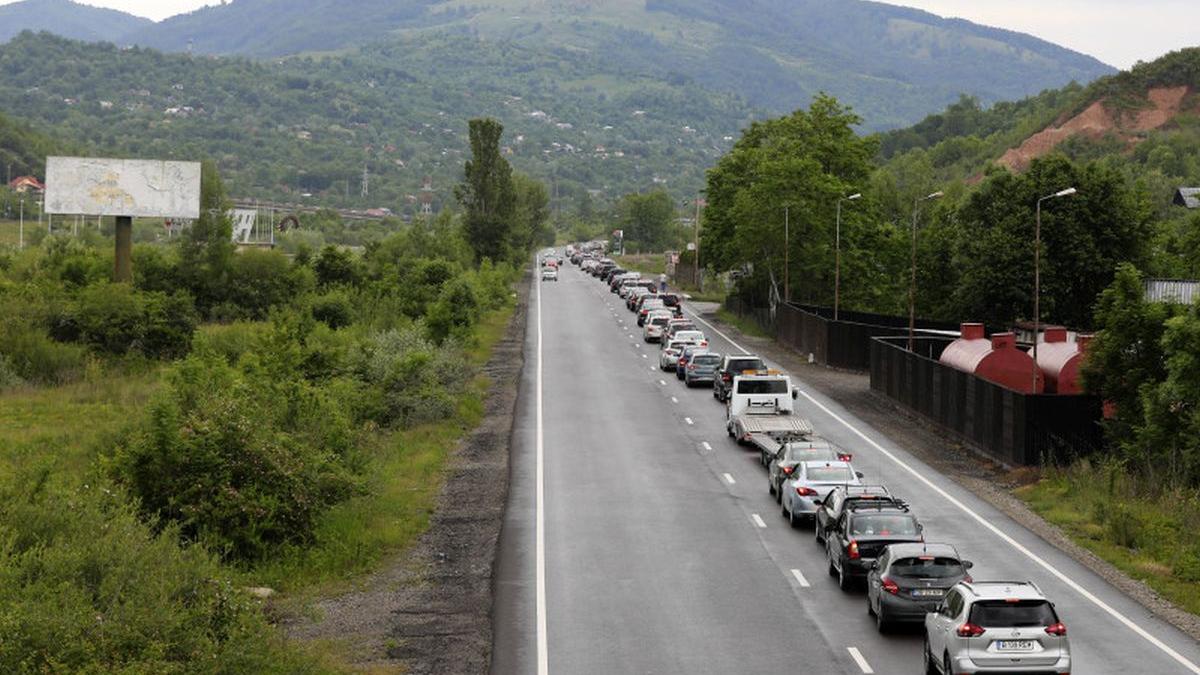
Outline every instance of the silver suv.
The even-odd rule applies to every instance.
[[[1054,606],[1033,582],[999,581],[959,582],[949,590],[937,612],[926,615],[924,657],[926,675],[1029,672],[1067,674],[1071,671],[1070,651],[1065,627],[1056,614]]]

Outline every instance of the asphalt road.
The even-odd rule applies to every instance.
[[[645,344],[631,312],[595,278],[568,264],[557,283],[546,283],[532,293],[525,368],[514,431],[511,489],[497,565],[493,673],[555,673],[919,673],[922,634],[917,630],[879,635],[866,610],[865,591],[843,593],[826,573],[825,556],[807,528],[792,530],[780,516],[755,453],[737,446],[725,433],[723,410],[707,389],[690,390],[657,367],[657,345]],[[1034,580],[1055,603],[1070,632],[1075,674],[1200,673],[1200,645],[1001,513],[910,455],[834,403],[796,381],[802,392],[798,405],[820,434],[854,453],[856,468],[908,500],[925,525],[927,540],[952,543],[975,564],[974,579]],[[702,325],[715,352],[740,351],[712,327]],[[539,506],[539,457],[542,493]]]

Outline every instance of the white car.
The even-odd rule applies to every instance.
[[[682,353],[685,347],[698,345],[699,341],[691,339],[680,339],[678,338],[663,342],[659,360],[660,369],[664,371],[672,371],[676,368],[679,357]]]
[[[667,324],[674,315],[668,310],[653,310],[647,316],[643,329],[643,337],[644,341],[649,343],[661,341]]]
[[[541,281],[558,281],[558,270],[554,267],[544,267],[541,272]]]

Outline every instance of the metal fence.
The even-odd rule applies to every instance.
[[[936,360],[950,340],[945,338],[919,338],[915,353],[907,351],[905,338],[873,338],[870,347],[870,382],[873,389],[953,432],[1005,464],[1031,466],[1063,463],[1102,451],[1103,439],[1101,431],[1102,406],[1099,397],[1085,396],[1029,395],[1020,393],[944,365]]]

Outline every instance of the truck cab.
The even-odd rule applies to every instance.
[[[727,403],[727,416],[730,420],[743,415],[791,415],[794,411],[794,401],[798,396],[798,391],[792,386],[790,377],[777,371],[758,371],[745,373],[734,377]]]

